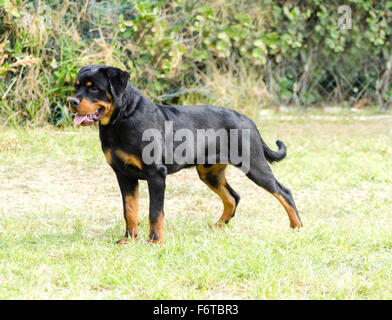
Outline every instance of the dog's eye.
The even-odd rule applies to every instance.
[[[89,90],[94,93],[98,92],[98,89],[94,87],[90,87]]]

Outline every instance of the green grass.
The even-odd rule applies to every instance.
[[[272,167],[278,179],[292,190],[305,227],[297,232],[290,230],[287,216],[279,202],[232,167],[228,173],[228,180],[242,198],[235,218],[223,230],[212,230],[207,226],[219,217],[222,209],[220,200],[200,181],[194,169],[185,170],[168,178],[165,207],[165,245],[148,245],[148,196],[146,183],[141,182],[140,205],[141,232],[139,242],[120,247],[113,243],[124,234],[120,194],[114,174],[101,153],[97,128],[72,128],[60,130],[49,128],[24,129],[0,128],[0,299],[239,299],[392,299],[392,119],[362,121],[338,117],[332,121],[293,116],[293,118],[258,121],[261,134],[272,148],[277,137],[286,143],[289,151],[287,159]]]

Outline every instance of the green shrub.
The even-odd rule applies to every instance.
[[[313,0],[305,2],[301,1],[242,0],[210,1],[63,1],[42,1],[0,0],[0,69],[1,121],[10,124],[40,124],[48,122],[57,125],[69,124],[67,96],[72,95],[74,79],[80,67],[88,63],[113,65],[129,70],[132,82],[156,102],[169,103],[197,102],[220,103],[249,113],[264,105],[279,104],[293,104],[302,105],[343,102],[353,105],[362,101],[388,106],[392,100],[391,75],[391,40],[392,28],[391,19],[392,1],[377,2],[368,0],[328,1]],[[346,30],[338,27],[338,5],[349,5],[352,10],[352,29]],[[239,89],[220,90],[221,86],[231,85],[221,79],[231,79]],[[242,99],[248,106],[241,104]]]

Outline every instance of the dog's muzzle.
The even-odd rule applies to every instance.
[[[74,97],[70,97],[69,99],[70,105],[71,110],[74,112],[76,112],[76,108],[79,106],[80,102],[80,100]]]

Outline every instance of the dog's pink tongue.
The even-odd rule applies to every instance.
[[[75,115],[75,116],[73,120],[76,125],[80,125],[82,123],[87,120],[87,116],[85,115]]]

